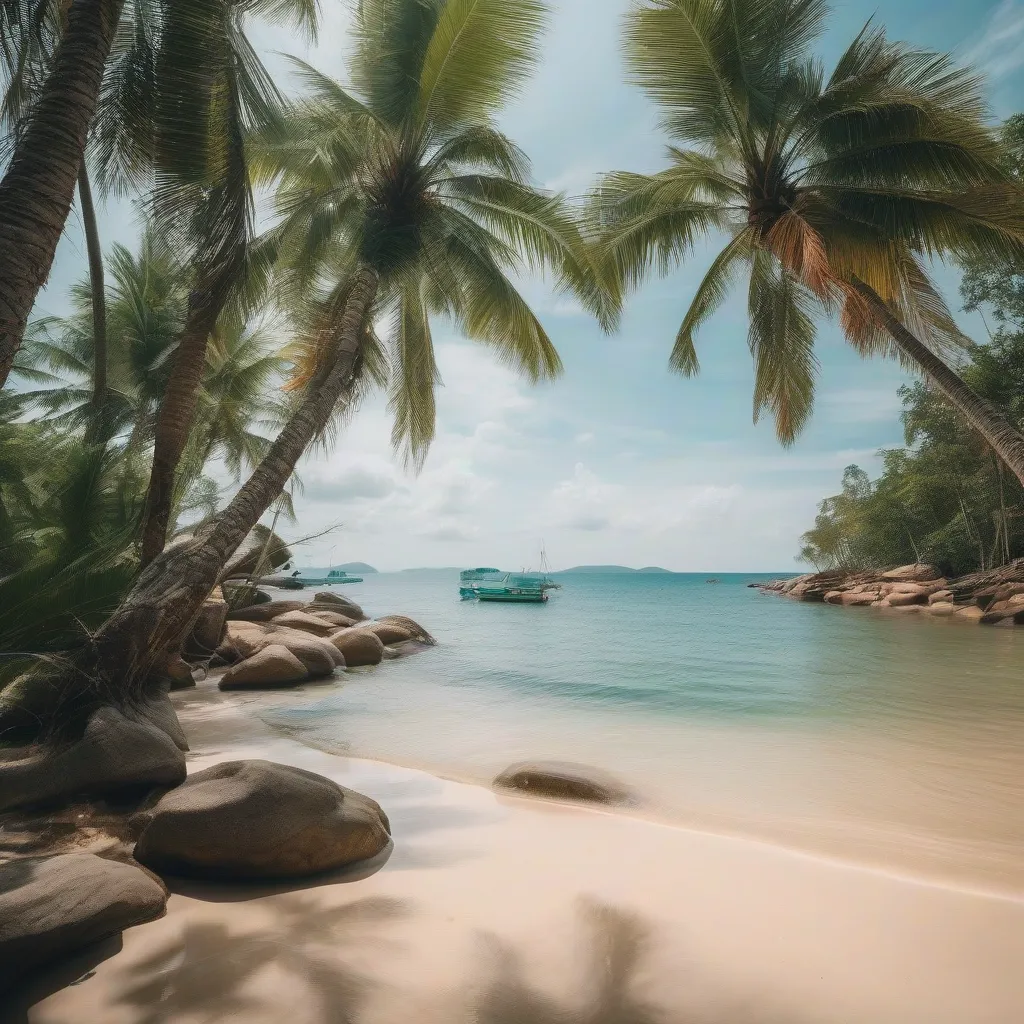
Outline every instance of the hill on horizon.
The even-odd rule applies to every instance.
[[[366,573],[374,574],[379,572],[376,568],[364,562],[351,562],[344,563],[334,566],[335,569],[340,569],[353,574]]]

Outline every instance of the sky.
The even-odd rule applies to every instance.
[[[822,322],[818,334],[819,382],[814,415],[798,442],[785,450],[776,441],[770,419],[751,423],[752,366],[746,343],[745,298],[739,290],[698,335],[701,375],[687,380],[668,372],[668,353],[691,296],[723,239],[711,238],[676,272],[631,296],[620,330],[609,337],[576,304],[536,279],[523,286],[565,362],[564,375],[556,382],[531,387],[443,321],[433,324],[441,377],[436,441],[420,474],[408,473],[390,452],[390,418],[381,395],[367,399],[332,451],[303,459],[297,523],[280,531],[291,539],[337,528],[294,549],[300,566],[363,560],[383,571],[419,566],[536,566],[542,542],[554,569],[582,563],[656,564],[675,571],[794,571],[801,533],[812,525],[818,501],[837,491],[843,468],[853,462],[876,474],[879,449],[902,444],[898,387],[909,379],[893,362],[860,359],[844,344],[834,323]],[[603,171],[655,171],[664,165],[663,142],[650,101],[625,83],[618,44],[628,0],[554,0],[538,71],[500,119],[501,126],[530,156],[538,184],[581,196]],[[985,72],[993,117],[1015,113],[1024,76],[1024,0],[891,0],[881,3],[852,0],[838,4],[817,50],[828,66],[869,17],[885,23],[891,37],[956,54]],[[277,28],[254,26],[250,34],[275,74],[288,75],[279,51],[300,55],[335,77],[344,78],[349,0],[324,0],[320,42],[311,48]],[[86,267],[80,223],[73,212],[37,313],[64,313],[68,287]],[[108,203],[100,219],[103,242],[132,244],[139,228],[130,205]],[[938,273],[952,307],[958,308],[956,273],[951,269]],[[964,316],[961,324],[976,337],[984,336],[981,322]]]

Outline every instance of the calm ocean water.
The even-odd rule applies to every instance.
[[[614,773],[634,788],[640,799],[637,813],[699,828],[737,833],[812,851],[966,885],[1024,892],[1024,632],[795,602],[747,588],[753,575],[726,575],[710,586],[703,575],[571,575],[547,605],[502,605],[459,601],[456,572],[382,574],[340,589],[374,616],[402,612],[422,622],[440,641],[436,648],[368,670],[353,671],[331,684],[249,698],[250,706],[272,725],[329,751],[409,765],[484,784],[509,763],[526,758],[555,758],[593,764]]]

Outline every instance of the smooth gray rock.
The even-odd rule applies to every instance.
[[[163,915],[168,893],[159,881],[135,866],[83,853],[10,861],[0,866],[0,993],[22,978],[25,972],[136,925]]]
[[[496,777],[493,784],[498,787],[512,789],[535,795],[608,804],[619,804],[629,802],[630,794],[627,788],[611,776],[597,769],[572,763],[551,761],[522,762],[511,766]]]
[[[132,820],[142,830],[134,852],[135,858],[157,872],[188,876],[244,879],[298,877],[334,869],[373,857],[390,843],[388,819],[375,801],[309,771],[261,760],[225,762],[190,776],[184,784],[166,794],[151,808]]]
[[[0,811],[22,806],[64,802],[78,795],[104,796],[126,791],[177,785],[185,779],[186,771],[184,755],[168,734],[149,721],[134,721],[112,708],[101,708],[91,716],[81,739],[65,746],[41,749],[30,757],[0,761]]]
[[[366,616],[362,608],[355,602],[331,591],[324,591],[315,594],[313,604],[321,606],[329,606],[329,609],[359,621],[365,620]]]
[[[297,685],[307,679],[309,674],[301,661],[284,646],[276,644],[271,644],[230,668],[220,679],[219,686],[221,690],[273,688]]]

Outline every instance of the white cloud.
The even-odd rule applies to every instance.
[[[592,442],[595,438],[595,433],[588,431],[577,434],[574,439],[577,444],[586,444]]]
[[[1024,5],[1017,0],[1003,0],[989,15],[978,38],[967,48],[962,57],[964,63],[978,67],[992,79],[998,79],[1008,76],[1024,66]]]

